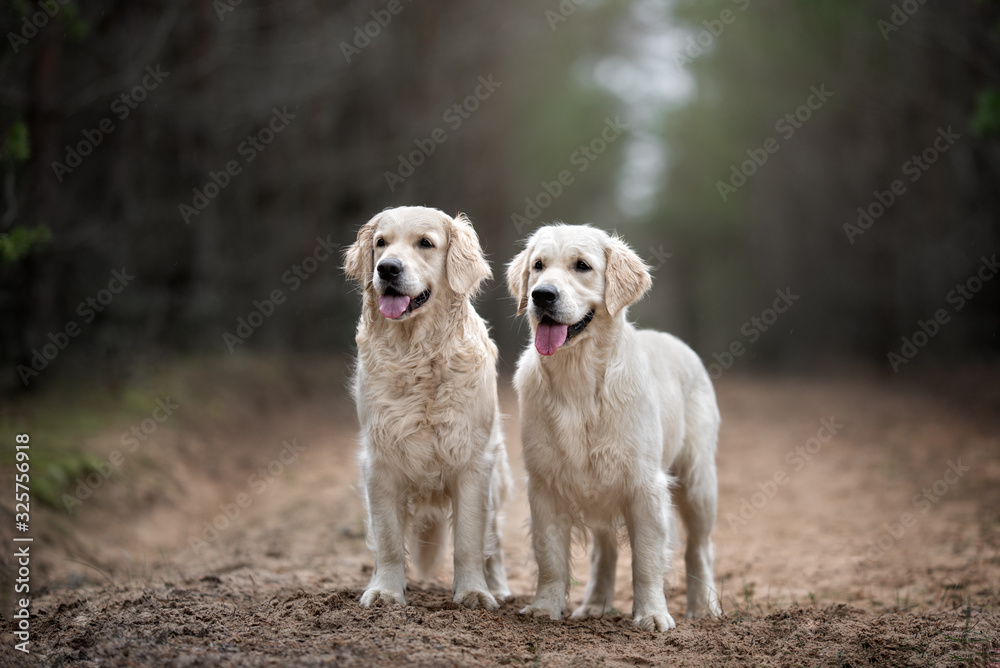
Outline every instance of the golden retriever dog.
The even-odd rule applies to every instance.
[[[447,546],[449,520],[454,532],[454,601],[473,608],[495,609],[510,596],[503,564],[498,513],[511,484],[497,395],[497,349],[470,300],[491,272],[471,223],[461,214],[453,218],[433,208],[400,207],[381,212],[359,229],[356,242],[345,251],[345,274],[362,284],[363,306],[356,334],[358,354],[352,389],[360,424],[360,467],[368,517],[368,542],[376,561],[371,581],[360,602],[367,607],[380,600],[405,604],[406,541],[422,576],[430,575]]]
[[[665,631],[676,626],[665,604],[665,575],[669,568],[674,522],[671,495],[686,525],[687,617],[697,617],[720,612],[713,581],[713,550],[711,540],[717,505],[716,446],[720,417],[711,380],[697,354],[670,334],[636,329],[626,318],[626,309],[649,289],[652,280],[642,260],[621,240],[593,227],[558,224],[540,228],[508,266],[508,287],[518,303],[518,314],[527,312],[534,340],[519,358],[514,382],[519,400],[524,463],[527,470],[533,550],[539,571],[535,599],[521,612],[538,617],[561,618],[565,610],[570,579],[569,562],[572,527],[583,526],[591,532],[590,575],[582,603],[571,615],[576,618],[600,617],[613,606],[619,528],[627,528],[632,553],[633,623],[641,629]]]

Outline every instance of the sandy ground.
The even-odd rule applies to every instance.
[[[725,613],[722,619],[684,620],[684,578],[675,576],[668,603],[679,627],[661,635],[632,629],[629,554],[621,555],[614,613],[600,620],[551,622],[523,618],[518,612],[533,592],[534,568],[528,543],[516,405],[511,394],[504,394],[509,454],[520,483],[505,520],[505,552],[514,600],[495,613],[461,608],[450,602],[450,568],[431,581],[410,580],[409,605],[363,609],[356,603],[371,573],[372,558],[365,546],[362,504],[356,490],[355,417],[338,388],[226,388],[225,400],[237,418],[220,426],[204,415],[175,428],[168,424],[71,516],[59,511],[37,512],[31,655],[14,652],[10,620],[5,618],[0,664],[105,666],[416,665],[766,665],[771,666],[1000,665],[1000,393],[987,372],[963,380],[904,383],[863,377],[849,380],[727,377],[716,383],[724,421],[719,448],[720,514],[715,534],[716,574]],[[585,547],[578,545],[571,607],[580,601],[586,576]],[[97,453],[116,448],[120,429],[88,444]],[[11,545],[7,519],[1,537]]]

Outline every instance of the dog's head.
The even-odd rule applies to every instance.
[[[507,269],[508,287],[513,297],[518,300],[518,315],[527,311],[534,333],[535,347],[541,355],[552,355],[559,348],[588,336],[587,328],[591,321],[624,317],[625,307],[639,299],[651,286],[651,277],[643,261],[619,238],[592,227],[558,224],[540,228],[527,241],[526,248],[511,261]]]
[[[477,291],[482,281],[492,276],[472,225],[463,213],[453,218],[438,210],[424,207],[397,207],[376,215],[358,231],[357,240],[346,250],[344,268],[347,275],[361,283],[366,291],[372,291],[377,298],[379,312],[388,319],[400,320],[412,317],[421,309],[449,295],[470,296]]]

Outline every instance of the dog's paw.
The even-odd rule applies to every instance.
[[[482,608],[489,610],[495,610],[499,608],[499,604],[492,594],[486,591],[476,590],[468,590],[470,591],[456,593],[453,599],[453,601],[471,609]]]
[[[508,601],[512,598],[512,594],[508,587],[496,588],[491,587],[490,592],[495,598],[499,603],[504,603]]]
[[[406,604],[405,596],[402,591],[393,591],[376,587],[372,587],[365,591],[360,600],[361,605],[365,607],[369,607],[378,602],[390,604],[397,603],[402,605]]]
[[[718,602],[713,599],[710,604],[705,604],[690,606],[685,610],[685,617],[689,619],[699,619],[707,617],[717,617],[721,616],[721,609]]]
[[[521,614],[537,618],[548,618],[554,620],[560,620],[563,614],[563,610],[553,607],[548,606],[540,602],[535,602],[520,610]]]
[[[664,612],[645,615],[636,615],[633,621],[634,626],[644,631],[656,631],[663,632],[675,628],[676,624],[671,615],[665,611]]]
[[[576,608],[571,615],[571,619],[601,618],[607,611],[603,604],[587,604],[585,603]],[[607,610],[610,610],[610,606],[608,606]]]

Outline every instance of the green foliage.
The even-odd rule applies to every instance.
[[[799,345],[812,356],[822,340],[836,347],[854,346],[875,358],[894,340],[868,318],[876,312],[906,324],[942,299],[932,286],[965,274],[977,233],[973,227],[943,225],[944,212],[963,220],[957,211],[967,204],[955,193],[980,190],[989,202],[987,173],[960,176],[951,155],[921,177],[878,222],[878,230],[857,244],[845,237],[843,226],[858,219],[857,209],[899,177],[907,157],[925,149],[934,138],[934,130],[969,114],[970,100],[976,100],[968,134],[995,138],[1000,128],[1000,87],[984,82],[956,50],[933,36],[933,25],[976,43],[992,20],[982,24],[958,13],[938,12],[928,4],[886,39],[877,25],[892,13],[893,0],[873,3],[762,3],[731,0],[678,0],[670,9],[677,23],[692,36],[675,62],[694,80],[695,92],[683,105],[664,111],[659,131],[668,156],[664,185],[648,225],[651,244],[663,243],[674,252],[674,278],[685,285],[672,306],[689,319],[680,333],[708,355],[740,337],[740,323],[766,301],[771,285],[795,284],[826,309],[825,317],[805,322],[786,321],[762,338],[743,361],[788,359]],[[905,258],[925,253],[938,275],[916,281]],[[826,87],[831,97],[817,108],[804,107],[812,89]],[[970,247],[969,256],[946,257],[930,249]],[[830,325],[834,311],[842,315],[838,322],[866,322],[858,327]],[[777,140],[773,154],[760,153],[768,138]],[[667,329],[672,323],[650,323]]]
[[[51,507],[59,507],[61,494],[66,490],[71,489],[73,481],[80,477],[85,477],[90,473],[99,471],[100,459],[94,455],[70,452],[58,453],[44,451],[35,460],[34,464],[36,472],[32,479],[32,495],[42,504]]]
[[[84,378],[59,379],[41,390],[0,400],[0,433],[12,443],[14,434],[24,433],[30,435],[31,489],[35,501],[65,510],[63,494],[73,495],[80,483],[76,480],[95,472],[102,478],[127,477],[142,471],[150,459],[144,450],[160,435],[145,430],[137,448],[121,440],[126,432],[155,416],[153,412],[160,400],[171,402],[178,407],[158,429],[180,433],[195,425],[213,425],[224,430],[244,425],[249,413],[241,397],[249,391],[266,403],[278,396],[294,397],[306,387],[326,386],[334,371],[343,369],[339,360],[331,365],[310,359],[308,364],[289,365],[284,357],[256,358],[230,356],[175,358],[163,366],[132,371],[126,384],[106,374],[91,374]],[[0,472],[14,467],[15,449],[11,446],[0,448]],[[120,467],[111,458],[116,450],[125,462]]]
[[[9,127],[3,138],[2,146],[0,146],[0,159],[14,163],[27,161],[31,154],[29,137],[26,123],[23,121],[18,121]]]
[[[75,3],[70,3],[65,5],[60,16],[66,25],[66,33],[71,39],[79,41],[90,34],[89,26],[81,16],[79,6]]]
[[[561,172],[568,172],[573,181],[543,209],[532,225],[519,229],[509,228],[513,236],[525,236],[541,222],[561,219],[570,222],[601,222],[601,204],[612,199],[615,179],[627,138],[619,137],[597,159],[585,162],[580,149],[600,136],[606,120],[621,113],[620,103],[610,92],[594,84],[587,73],[595,60],[605,53],[614,52],[614,44],[608,44],[606,26],[621,22],[627,6],[621,3],[602,3],[573,14],[553,31],[544,30],[543,51],[537,46],[512,56],[511,77],[522,79],[515,94],[519,97],[513,115],[513,125],[521,129],[512,136],[512,153],[517,169],[509,176],[513,207],[504,217],[509,222],[513,213],[523,214],[526,208],[525,198],[535,200],[542,191],[542,182],[554,183]],[[539,68],[540,56],[547,64]],[[531,72],[532,76],[525,78],[524,72]]]
[[[41,504],[62,508],[62,493],[73,493],[79,478],[98,471],[105,458],[92,452],[91,440],[103,433],[124,430],[128,424],[147,416],[158,397],[169,392],[154,392],[153,387],[134,387],[121,391],[102,386],[65,384],[55,387],[41,396],[22,399],[15,405],[4,406],[0,413],[0,431],[5,434],[26,433],[31,436],[31,495]],[[0,466],[12,466],[14,459],[13,447],[0,450]],[[169,378],[157,382],[169,384]]]
[[[22,226],[16,226],[8,233],[0,234],[0,262],[7,264],[13,263],[25,256],[35,247],[48,243],[51,239],[51,231],[44,226],[34,228]]]
[[[0,423],[6,433],[28,433],[31,437],[31,485],[33,497],[40,503],[58,508],[61,494],[70,488],[76,478],[98,470],[100,458],[83,450],[81,440],[98,432],[105,422],[119,416],[117,407],[96,404],[93,399],[82,403],[71,404],[84,407],[66,411],[62,408],[63,402],[51,405],[45,402],[30,408],[28,414],[16,419],[12,416],[0,416]],[[13,463],[13,449],[2,453],[0,464],[9,465]]]
[[[74,2],[64,3],[60,2],[56,5],[58,10],[54,18],[62,22],[65,29],[63,34],[74,41],[79,41],[89,34],[89,26],[82,17],[78,4]],[[39,11],[44,11],[36,4],[27,0],[13,0],[9,3],[11,8],[18,16],[28,17]]]
[[[1000,129],[1000,92],[994,87],[990,86],[980,92],[971,121],[973,132],[978,136],[983,138],[995,135]]]
[[[19,226],[14,227],[8,232],[0,234],[0,264],[12,264],[28,254],[34,248],[49,242],[51,238],[51,232],[47,226],[33,227]],[[12,165],[25,162],[30,158],[31,149],[27,124],[23,121],[17,121],[10,126],[4,134],[0,143],[0,161],[8,164],[8,169],[13,169]]]

